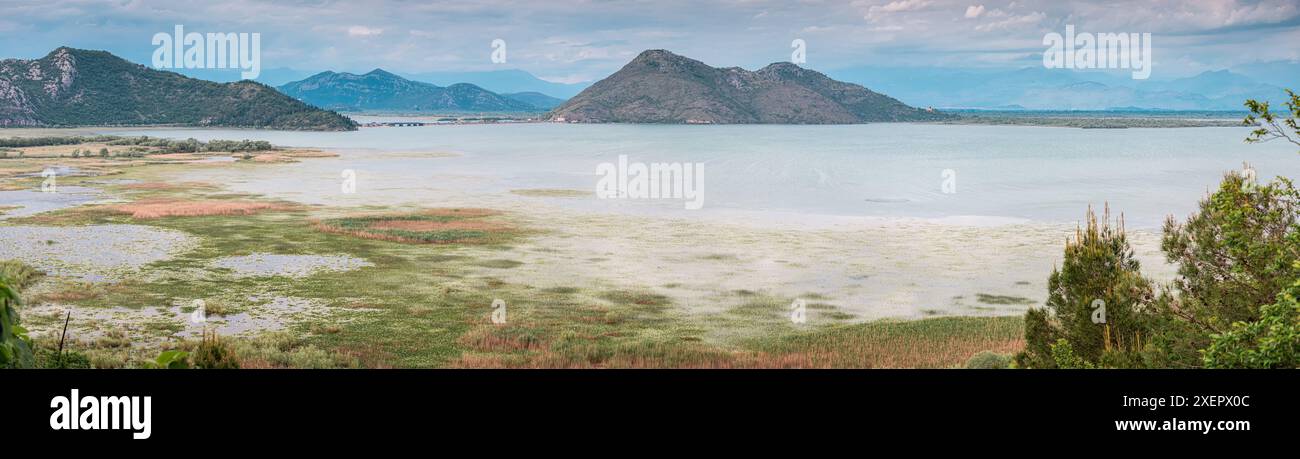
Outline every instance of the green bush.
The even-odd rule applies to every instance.
[[[83,369],[92,368],[91,359],[86,355],[80,352],[65,349],[61,356],[57,348],[45,347],[38,347],[36,353],[35,365],[37,368],[58,369]]]
[[[982,351],[972,356],[965,364],[965,368],[970,369],[1005,369],[1010,367],[1012,362],[1012,356],[1005,354],[1001,354],[990,351]]]
[[[31,340],[27,335],[26,329],[21,326],[19,317],[15,306],[21,303],[21,298],[16,289],[7,278],[0,276],[0,368],[29,368],[35,366]]]
[[[1262,307],[1259,321],[1249,322],[1236,322],[1229,331],[1211,336],[1211,344],[1204,352],[1204,365],[1209,368],[1300,368],[1300,279],[1279,294],[1276,303]]]
[[[1068,369],[1091,369],[1096,367],[1093,363],[1075,354],[1070,342],[1064,339],[1060,339],[1050,346],[1051,354],[1057,368]]]
[[[195,368],[208,369],[237,369],[240,365],[233,347],[223,341],[217,333],[213,331],[204,333],[203,337],[196,350],[191,354]]]
[[[1060,366],[1052,348],[1063,340],[1069,343],[1072,357],[1092,365],[1099,363],[1104,352],[1136,353],[1141,347],[1141,337],[1146,330],[1145,307],[1154,298],[1151,283],[1141,276],[1139,263],[1135,258],[1125,236],[1122,221],[1111,224],[1108,208],[1100,223],[1090,207],[1085,219],[1085,227],[1077,230],[1075,237],[1067,242],[1061,267],[1052,271],[1048,283],[1049,293],[1045,309],[1031,308],[1027,314],[1025,328],[1026,350],[1016,358],[1018,366],[1029,368],[1048,368]],[[1102,317],[1098,313],[1104,311],[1104,321],[1096,321]]]
[[[1281,177],[1267,184],[1259,184],[1235,172],[1227,173],[1218,190],[1200,203],[1199,210],[1180,225],[1171,218],[1166,221],[1162,247],[1169,262],[1179,265],[1179,275],[1174,281],[1166,302],[1158,308],[1161,313],[1181,322],[1157,329],[1162,336],[1155,337],[1149,355],[1199,365],[1202,359],[1199,351],[1210,346],[1211,336],[1228,332],[1238,323],[1251,323],[1260,319],[1262,306],[1277,303],[1278,295],[1300,278],[1300,195],[1289,180]]]

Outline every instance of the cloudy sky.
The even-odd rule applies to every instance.
[[[156,32],[170,32],[177,23],[194,32],[261,32],[263,69],[367,71],[378,66],[395,72],[462,71],[520,68],[557,83],[598,79],[614,71],[645,48],[665,48],[717,66],[760,67],[773,61],[790,60],[791,40],[802,39],[807,42],[807,66],[823,70],[870,66],[1022,67],[1041,64],[1044,34],[1075,25],[1079,32],[1152,32],[1157,73],[1164,77],[1184,76],[1248,63],[1300,59],[1300,0],[1098,0],[1082,1],[1040,0],[803,0],[643,1],[489,0],[455,1],[360,0],[253,1],[143,0],[0,0],[0,57],[34,58],[62,45],[107,50],[136,62],[148,63],[155,47],[149,42]],[[495,64],[490,60],[492,40],[499,38],[507,42],[507,63]]]

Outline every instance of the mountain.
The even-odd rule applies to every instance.
[[[1256,81],[1274,86],[1296,90],[1300,90],[1300,60],[1259,62],[1234,66],[1231,71],[1244,75]]]
[[[502,96],[472,84],[459,83],[444,87],[422,82],[413,81],[379,69],[360,75],[348,73],[322,72],[304,80],[288,83],[278,88],[285,94],[319,106],[342,110],[456,111],[473,112],[504,112],[541,111],[530,104]]]
[[[290,82],[304,79],[317,72],[312,72],[283,67],[261,69],[259,75],[252,80],[273,87],[277,87]],[[193,69],[187,68],[180,68],[171,70],[192,78],[218,82],[232,82],[242,80],[243,69],[237,68],[216,69],[204,68]]]
[[[1187,78],[1134,80],[1122,72],[1046,69],[1039,65],[1014,70],[928,67],[864,67],[841,69],[828,72],[834,78],[869,86],[888,93],[909,104],[950,108],[994,109],[1009,105],[1019,105],[1031,110],[1107,110],[1118,106],[1147,110],[1241,110],[1245,99],[1281,101],[1285,94],[1280,87],[1258,81],[1235,71],[1209,71]]]
[[[92,51],[61,47],[40,59],[27,60],[11,59],[0,61],[0,127],[43,127],[99,125],[170,125],[244,127],[302,130],[356,130],[356,124],[344,116],[312,107],[287,97],[267,86],[255,82],[217,83],[189,78],[175,73],[156,70],[132,63],[103,51]]]
[[[550,96],[562,98],[570,98],[589,86],[591,83],[557,83],[543,80],[526,71],[515,69],[504,70],[469,72],[431,72],[407,74],[402,75],[410,79],[445,86],[460,82],[469,82],[494,92],[502,93],[539,92]]]
[[[858,85],[835,81],[818,72],[802,68],[790,63],[775,63],[756,71],[749,71],[738,67],[718,68],[663,50],[649,50],[642,53],[614,74],[596,83],[551,112],[550,119],[581,122],[671,123],[705,123],[728,124],[761,123],[806,124],[844,124],[870,122],[933,120],[946,118],[950,115],[914,108]]]
[[[522,92],[518,93],[503,93],[502,96],[525,103],[543,110],[550,110],[564,103],[566,99],[555,98],[539,92]]]

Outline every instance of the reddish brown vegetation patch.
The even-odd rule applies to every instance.
[[[113,211],[131,214],[132,218],[147,219],[177,216],[243,215],[248,215],[267,210],[283,210],[291,207],[286,205],[259,202],[239,201],[189,201],[167,200],[150,200],[126,204],[109,206]]]
[[[457,220],[444,222],[425,220],[388,220],[374,222],[367,228],[377,230],[398,230],[422,232],[427,231],[462,230],[497,231],[508,229],[506,225],[494,222]]]
[[[460,344],[480,351],[497,352],[506,352],[536,350],[541,350],[546,347],[542,340],[534,330],[515,326],[499,325],[481,325],[462,335],[458,340]]]
[[[130,190],[178,190],[198,188],[212,188],[212,185],[203,183],[193,182],[177,183],[155,182],[142,182],[123,185],[122,188]]]
[[[500,211],[490,209],[478,208],[438,208],[434,209],[429,209],[416,212],[416,214],[434,217],[448,217],[471,218],[485,217],[501,215]]]
[[[515,229],[505,223],[487,220],[502,213],[494,210],[471,208],[439,208],[399,214],[376,214],[342,217],[313,222],[316,229],[324,232],[362,238],[407,243],[456,244],[479,244],[501,242],[516,234]]]

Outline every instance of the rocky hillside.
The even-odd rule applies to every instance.
[[[299,130],[356,130],[356,124],[348,118],[333,112],[321,110],[285,96],[273,88],[254,82],[217,83],[189,78],[172,72],[160,71],[126,61],[107,52],[84,50],[62,47],[40,59],[28,60],[8,59],[0,62],[0,127],[48,127],[102,125],[167,125],[241,127]]]
[[[950,115],[908,106],[892,98],[857,85],[833,80],[820,73],[788,63],[774,63],[754,72],[739,68],[715,68],[698,61],[661,50],[650,50],[642,53],[616,73],[596,83],[548,114],[552,120],[576,122],[671,123],[704,123],[727,124],[758,123],[787,124],[845,124],[871,122],[946,120]]]
[[[347,73],[323,72],[303,80],[289,83],[278,87],[283,93],[312,104],[332,109],[357,111],[370,110],[476,112],[499,112],[542,111],[533,105],[497,94],[472,84],[460,83],[444,87],[426,83],[409,80],[380,69],[376,69],[363,75]]]

